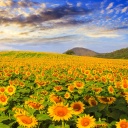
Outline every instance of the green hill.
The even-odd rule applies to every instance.
[[[125,48],[111,52],[112,53],[105,53],[96,55],[95,57],[105,58],[118,59],[128,59],[128,47],[126,48]]]

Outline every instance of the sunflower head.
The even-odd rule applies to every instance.
[[[83,112],[85,108],[83,103],[80,101],[76,102],[73,102],[71,105],[72,110],[73,108],[73,114],[77,115]]]
[[[107,77],[106,76],[102,76],[101,79],[102,82],[105,83],[107,82]]]
[[[0,94],[0,104],[5,105],[8,103],[8,97],[4,94]]]
[[[74,85],[69,85],[68,87],[68,91],[71,92],[73,92],[75,87]]]
[[[69,99],[70,97],[70,93],[68,92],[66,92],[64,96],[64,98]]]
[[[120,119],[120,121],[118,122],[116,122],[116,128],[128,128],[128,121],[125,120],[127,119]]]
[[[100,103],[107,104],[111,104],[117,99],[114,97],[107,97],[101,96],[97,96],[98,99]]]
[[[26,111],[18,111],[20,112],[17,111],[14,115],[14,116],[16,119],[19,125],[24,127],[31,128],[35,127],[38,123],[36,118],[34,116],[30,116]]]
[[[86,95],[83,97],[84,101],[88,102],[88,101],[91,96],[87,95]]]
[[[114,88],[112,86],[108,86],[108,91],[110,94],[114,94]]]
[[[45,107],[43,105],[37,102],[30,100],[31,101],[26,101],[25,104],[29,107],[33,109],[40,110],[41,110]]]
[[[123,89],[127,89],[128,87],[128,80],[124,79],[123,81],[122,79],[122,87]]]
[[[99,94],[103,89],[100,87],[96,87],[92,88],[93,92],[94,90],[96,94]]]
[[[74,84],[77,89],[83,89],[84,87],[84,82],[80,81],[75,81]]]
[[[0,87],[0,93],[4,93],[5,91],[5,87]]]
[[[14,94],[16,90],[15,86],[11,85],[6,87],[6,91],[8,94],[9,95],[13,95]]]
[[[115,88],[120,89],[121,87],[121,82],[120,81],[116,81],[114,82]]]
[[[94,128],[96,125],[95,118],[92,117],[94,116],[86,115],[82,117],[80,117],[78,118],[77,125],[78,128]]]
[[[60,103],[56,104],[52,106],[51,105],[48,109],[48,112],[49,116],[53,118],[54,121],[67,120],[69,120],[72,116],[72,110],[69,106],[68,108],[68,105],[64,105],[63,103]]]
[[[57,92],[62,90],[64,88],[62,86],[58,85],[59,86],[55,86],[54,88],[55,92],[56,90]]]
[[[98,103],[94,97],[90,97],[88,101],[89,105],[92,106],[96,106]]]
[[[58,96],[57,95],[53,93],[53,94],[50,95],[49,98],[51,102],[55,103],[59,103],[63,101],[62,97]]]

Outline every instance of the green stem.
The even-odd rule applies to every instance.
[[[62,128],[65,128],[64,121],[62,121]]]
[[[109,111],[109,105],[107,103],[107,109],[106,110],[108,114]],[[107,117],[107,123],[108,121],[108,115]]]

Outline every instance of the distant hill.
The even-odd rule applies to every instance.
[[[74,48],[73,48],[69,50],[68,49],[65,53],[64,51],[64,54],[74,55],[83,56],[95,56],[99,54],[99,53],[96,52],[85,48],[80,47],[76,47]]]
[[[109,53],[97,54],[96,57],[105,58],[119,59],[128,59],[128,46],[127,48],[123,48],[119,50],[114,51]]]

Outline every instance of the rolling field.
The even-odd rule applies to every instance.
[[[83,57],[49,53],[23,52],[0,52],[0,128],[67,128],[128,128],[128,64],[128,60],[114,59],[105,59],[90,57]]]

